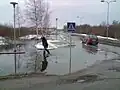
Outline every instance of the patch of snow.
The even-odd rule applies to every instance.
[[[76,35],[87,36],[87,34],[84,34],[72,33],[72,35]]]
[[[97,36],[99,38],[103,39],[107,39],[115,41],[120,41],[118,39],[109,37]]]
[[[50,50],[55,49],[61,47],[69,46],[69,43],[64,42],[60,40],[47,40],[48,42],[48,49]],[[39,43],[34,46],[38,49],[43,50],[44,48],[42,44],[42,42]],[[74,45],[74,44],[73,43],[73,45]]]
[[[1,39],[0,44],[1,45],[8,45],[8,43],[4,43]]]
[[[55,40],[47,40],[48,42],[48,49],[50,50],[54,50],[52,49],[58,48],[53,44],[50,42]],[[44,50],[44,48],[42,44],[42,42],[39,43],[34,46],[38,49],[43,50]]]
[[[109,38],[107,39],[118,41],[118,39],[114,38],[107,37]]]
[[[38,35],[38,38],[37,35],[27,35],[19,38],[21,39],[25,39],[30,40],[34,38],[36,38],[40,39],[41,37],[41,35]]]
[[[86,36],[87,36],[87,34],[81,34],[79,35]]]
[[[112,41],[116,40],[114,41],[120,41],[118,39],[109,37],[97,36],[98,38],[105,39],[114,40]],[[73,35],[76,35],[87,36],[87,34],[81,34],[73,33]]]
[[[0,40],[4,40],[5,38],[0,36]]]
[[[107,39],[107,37],[99,36],[97,36],[98,38]]]
[[[81,83],[85,81],[86,80],[77,80],[77,83]]]

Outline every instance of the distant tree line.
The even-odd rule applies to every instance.
[[[5,25],[1,24],[0,25],[0,36],[12,38],[10,39],[13,39],[14,33],[14,29],[12,25],[4,24]],[[28,27],[30,28],[26,27],[18,27],[20,28],[16,28],[16,38],[22,37],[23,36],[33,34],[31,35],[36,34],[36,29],[33,27]],[[46,28],[43,28],[37,31],[39,32],[37,33],[42,34],[44,32],[45,33],[50,34],[51,32],[50,30],[49,32],[49,27],[47,32],[46,32]],[[54,31],[54,28],[50,28],[53,29]]]
[[[0,36],[3,36],[3,37],[9,37],[9,38],[13,39],[14,29],[12,26],[9,26],[9,25],[2,25],[2,24],[0,25]],[[21,36],[24,36],[29,34],[36,34],[36,31],[35,30],[31,30],[32,29],[26,28],[26,27],[22,27],[20,28],[20,32],[19,32],[19,28],[16,28],[16,36],[17,38]],[[19,34],[20,33],[20,34]]]
[[[50,32],[48,28],[50,27],[50,15],[51,13],[49,9],[49,3],[45,2],[45,0],[27,0],[26,4],[25,5],[24,16],[21,9],[19,6],[20,5],[17,5],[16,12],[16,27],[19,27],[17,28],[16,29],[16,36],[17,38],[23,36],[31,34],[37,34],[48,33]],[[13,25],[5,24],[0,24],[0,36],[13,38],[14,34],[13,36],[14,32]],[[28,24],[30,28],[24,27],[23,28],[23,24],[24,24],[26,23]]]
[[[93,26],[86,24],[78,26],[76,26],[76,32],[75,33],[89,34],[93,34],[97,35],[106,36],[107,30],[107,28],[105,22],[103,22],[98,26]],[[120,22],[115,20],[114,20],[110,26],[109,24],[109,37],[116,38],[120,38]],[[64,31],[66,31],[67,30],[65,25],[64,27]]]

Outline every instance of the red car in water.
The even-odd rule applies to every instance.
[[[92,45],[97,46],[99,42],[98,41],[98,37],[95,35],[89,35],[85,37],[84,37],[82,41],[82,43],[89,45]]]

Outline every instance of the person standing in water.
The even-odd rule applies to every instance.
[[[47,51],[47,52],[50,56],[50,53],[48,49],[46,48],[48,48],[48,44],[47,39],[43,36],[41,37],[43,48],[44,46],[44,50]]]

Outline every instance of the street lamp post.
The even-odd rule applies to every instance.
[[[110,3],[115,2],[116,2],[116,0],[108,1],[101,0],[101,2],[106,2],[108,4],[107,15],[107,39],[108,41],[108,37],[109,25],[109,11]],[[105,59],[107,59],[107,53],[108,49],[105,53]],[[112,66],[113,68],[113,65]]]
[[[14,54],[15,52],[14,57],[15,69],[15,75],[16,73],[16,35],[15,22],[15,6],[19,3],[13,2],[11,2],[9,3],[13,5],[13,9],[14,15],[13,14],[14,22]]]
[[[81,24],[83,17],[77,16],[78,19],[80,19],[80,24]]]
[[[57,33],[58,35],[57,28],[58,22],[58,18],[56,18],[56,40],[57,38]]]
[[[82,33],[81,26],[83,17],[77,16],[77,19],[79,19],[79,23],[81,24],[78,24],[78,28],[80,31],[80,33]]]
[[[109,11],[110,3],[115,2],[117,1],[115,0],[109,1],[101,0],[101,2],[106,2],[108,4],[107,15],[107,39],[108,37],[108,36],[109,32],[108,34],[109,28]]]

